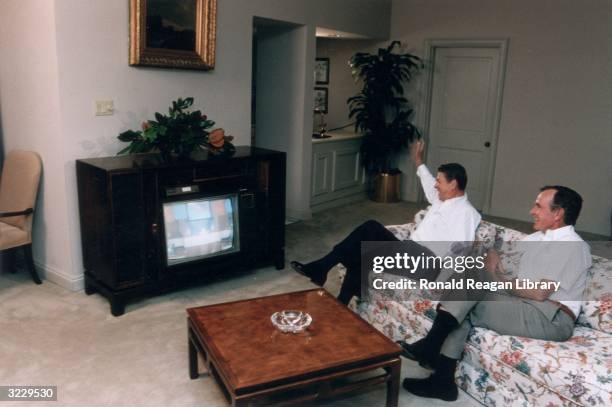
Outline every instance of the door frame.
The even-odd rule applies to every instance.
[[[495,48],[499,50],[500,58],[497,80],[498,86],[498,91],[493,120],[492,129],[493,133],[490,141],[492,150],[489,173],[486,180],[487,190],[482,209],[482,213],[488,213],[491,208],[491,204],[496,163],[497,148],[503,98],[508,47],[509,39],[425,39],[424,45],[423,59],[426,65],[420,91],[423,96],[419,105],[419,114],[417,118],[418,127],[423,129],[423,136],[430,147],[428,133],[431,117],[431,103],[432,99],[434,59],[436,48]],[[419,201],[423,201],[424,195],[419,189]]]

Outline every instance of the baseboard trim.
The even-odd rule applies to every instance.
[[[324,210],[329,209],[340,206],[343,206],[352,203],[363,201],[367,199],[367,195],[365,191],[362,191],[355,194],[350,195],[330,201],[311,206],[311,211],[314,213]]]
[[[287,208],[286,211],[286,219],[308,220],[312,218],[312,214],[310,210],[309,209],[305,210],[295,210],[291,208]]]
[[[73,277],[68,275],[60,270],[42,263],[35,261],[35,265],[42,278],[48,281],[58,285],[62,287],[71,291],[78,291],[84,289],[84,274],[77,277]]]

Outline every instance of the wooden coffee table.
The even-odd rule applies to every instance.
[[[401,363],[399,356],[402,349],[322,289],[311,290],[187,309],[188,318],[189,368],[190,379],[198,378],[198,353],[202,356],[210,374],[216,378],[228,400],[234,406],[246,406],[252,401],[287,404],[330,397],[382,383],[387,383],[386,406],[397,406]],[[298,334],[282,333],[271,324],[270,317],[275,311],[294,309],[308,312],[314,320],[306,331]]]

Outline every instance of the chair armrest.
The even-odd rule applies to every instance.
[[[29,208],[27,209],[22,211],[10,212],[0,212],[0,218],[5,217],[10,217],[17,216],[28,215],[34,212],[33,208]]]

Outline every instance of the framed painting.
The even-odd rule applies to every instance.
[[[314,111],[321,113],[328,113],[328,89],[323,87],[315,87],[314,90]]]
[[[133,66],[149,66],[171,68],[210,70],[214,68],[215,62],[216,22],[216,12],[217,0],[130,0],[130,47],[129,64]]]
[[[316,58],[315,65],[315,78],[316,84],[329,84],[330,58]]]

